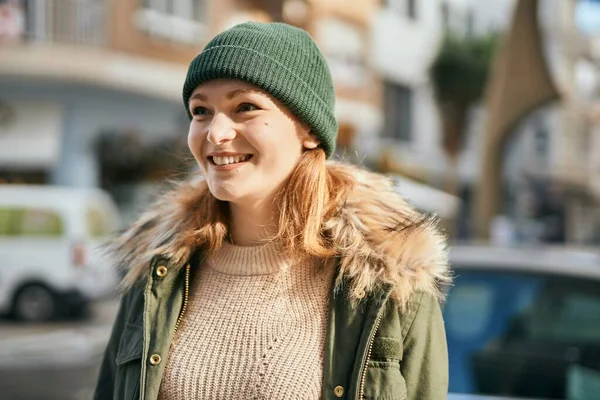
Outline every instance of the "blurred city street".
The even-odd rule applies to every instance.
[[[0,391],[2,399],[21,400],[68,400],[91,399],[99,365],[118,306],[117,300],[104,300],[92,305],[90,315],[83,320],[25,324],[5,319],[0,320],[0,384]]]
[[[339,127],[333,161],[352,163],[387,176],[416,210],[437,216],[450,241],[450,265],[456,277],[443,308],[450,367],[449,391],[457,399],[511,399],[598,400],[600,391],[600,0],[0,0],[0,307],[0,314],[12,317],[0,320],[0,400],[90,400],[97,372],[118,305],[113,296],[123,275],[101,250],[105,242],[130,225],[169,183],[198,173],[198,166],[188,147],[190,120],[180,98],[188,66],[215,35],[244,21],[283,22],[306,30],[321,50],[335,85],[335,117]],[[139,347],[132,346],[127,362],[138,362]],[[93,305],[87,317],[78,318],[88,300]]]

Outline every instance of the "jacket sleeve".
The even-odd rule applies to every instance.
[[[407,400],[436,400],[447,399],[449,377],[448,366],[448,358],[446,336],[440,305],[436,297],[426,294],[420,294],[421,298],[417,305],[415,314],[404,339],[404,349],[401,370],[406,383],[408,394]]]
[[[98,379],[94,394],[94,400],[109,400],[113,398],[114,386],[116,371],[116,357],[123,330],[125,325],[127,300],[127,296],[121,299],[118,312],[112,330],[104,355],[101,365]]]

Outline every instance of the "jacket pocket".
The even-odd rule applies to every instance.
[[[364,398],[368,400],[403,400],[407,398],[407,390],[405,381],[400,369],[400,363],[402,359],[403,351],[402,341],[395,338],[381,337],[375,337],[373,344],[371,358],[367,367],[364,384]]]
[[[117,366],[114,390],[114,400],[131,400],[140,398],[141,361],[143,350],[143,327],[141,326],[127,323],[123,332],[115,360]]]
[[[368,365],[365,377],[364,386],[364,398],[370,400],[404,400],[407,396],[407,390],[405,381],[401,373],[399,361],[381,361],[371,360]]]

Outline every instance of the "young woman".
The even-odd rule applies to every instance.
[[[95,399],[390,399],[446,399],[448,379],[448,362],[444,328],[440,310],[441,284],[448,281],[445,242],[431,218],[419,215],[397,194],[386,178],[351,166],[325,162],[334,151],[337,125],[334,115],[334,86],[324,58],[307,32],[284,24],[245,23],[217,35],[190,65],[183,92],[183,100],[191,119],[188,144],[203,176],[180,184],[117,240],[116,252],[129,271],[124,283],[125,293],[103,362]]]

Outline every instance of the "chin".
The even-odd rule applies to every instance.
[[[226,190],[221,189],[223,188],[218,188],[215,190],[211,189],[210,191],[214,197],[221,201],[230,202],[235,202],[235,201],[238,197],[235,193],[231,193],[233,192]]]
[[[242,193],[240,192],[239,188],[233,187],[229,185],[224,185],[220,184],[212,185],[209,184],[209,189],[212,195],[216,198],[221,201],[231,202],[235,202],[242,197]]]

